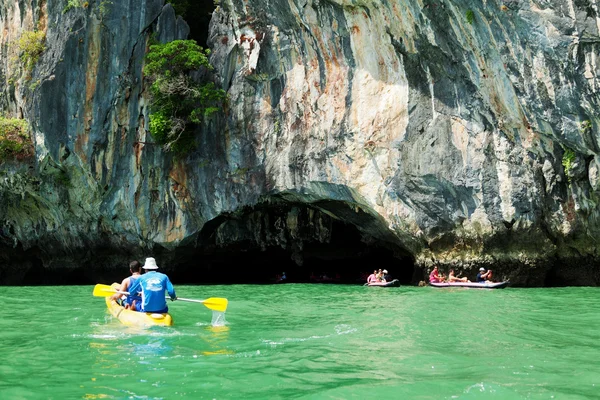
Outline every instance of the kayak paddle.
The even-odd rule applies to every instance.
[[[108,285],[98,284],[94,286],[93,295],[93,296],[98,297],[107,297],[112,295],[116,293],[119,293],[128,295],[130,293],[126,292],[121,292]]]
[[[177,297],[175,300],[179,300],[184,301],[204,304],[209,309],[221,312],[225,312],[227,308],[228,302],[227,298],[209,298],[205,300],[201,300],[189,299]]]
[[[176,300],[205,304],[204,305],[208,308],[216,311],[225,312],[227,308],[228,302],[227,298],[211,298],[204,300],[199,300],[183,298],[177,297]],[[124,292],[116,290],[112,286],[100,284],[96,284],[93,291],[93,296],[98,297],[107,297],[117,293],[129,295],[129,292]],[[167,299],[171,299],[168,296]]]

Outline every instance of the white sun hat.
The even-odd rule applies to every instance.
[[[154,258],[150,257],[148,258],[146,258],[145,263],[143,267],[144,269],[151,270],[158,269],[158,267]]]

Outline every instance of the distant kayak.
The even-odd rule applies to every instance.
[[[157,326],[169,326],[173,325],[173,321],[171,315],[167,313],[147,313],[128,310],[123,307],[114,300],[109,297],[106,297],[106,304],[109,311],[114,317],[118,318],[120,322],[127,326],[138,326],[142,327]],[[113,283],[112,287],[117,290],[119,289],[120,285],[116,283]]]
[[[500,289],[504,288],[508,285],[509,281],[503,281],[505,282],[489,283],[466,282],[438,283],[430,283],[431,286],[442,288],[453,287],[482,288],[491,289]]]
[[[400,286],[400,282],[396,279],[393,280],[389,282],[382,282],[370,283],[366,283],[362,286],[377,287],[398,287]]]

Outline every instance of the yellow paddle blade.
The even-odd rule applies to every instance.
[[[225,298],[211,298],[204,300],[189,299],[185,298],[177,297],[177,300],[182,301],[198,303],[202,303],[208,308],[216,311],[225,312],[229,301]]]
[[[96,284],[93,291],[93,296],[98,297],[107,297],[112,295],[116,293],[118,291],[109,285],[97,284]]]
[[[229,301],[225,298],[210,298],[203,301],[203,304],[207,307],[212,310],[223,312],[225,312],[227,308],[228,302]]]

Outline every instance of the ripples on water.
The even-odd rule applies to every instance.
[[[192,298],[227,297],[230,303],[226,315],[214,315],[200,304],[177,302],[169,304],[176,326],[145,329],[126,327],[106,313],[103,299],[91,297],[92,287],[6,287],[0,296],[5,307],[0,326],[0,399],[133,398],[255,399],[272,398],[335,399],[361,398],[418,399],[600,399],[600,365],[598,288],[476,290],[472,289],[402,288],[369,288],[354,286],[288,284],[267,286],[177,286],[178,293]]]

